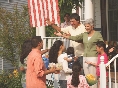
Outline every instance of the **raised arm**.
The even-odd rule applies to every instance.
[[[78,34],[80,35],[72,36],[66,35],[62,35],[62,33],[58,32],[59,33],[55,33],[55,35],[69,39],[74,41],[78,42],[82,40],[83,40],[83,34],[85,33]]]
[[[61,28],[57,26],[52,22],[48,19],[47,18],[46,22],[49,26],[53,26],[51,27],[59,32],[61,32]]]

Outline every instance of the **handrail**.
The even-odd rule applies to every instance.
[[[115,61],[114,62],[114,66],[115,76],[115,88],[117,88],[116,79],[116,58],[118,58],[118,54],[116,55],[106,64],[105,65],[106,67],[109,66],[109,88],[111,88],[111,79],[110,70],[110,66],[111,62]]]
[[[105,65],[106,67],[110,65],[111,61],[112,63],[117,57],[118,59],[118,54],[116,55]]]
[[[105,88],[106,86],[106,67],[109,66],[109,78],[110,76],[109,81],[109,88],[111,88],[111,82],[110,69],[110,63],[114,61],[114,65],[115,77],[115,84],[114,88],[117,88],[116,79],[116,58],[118,58],[118,54],[114,56],[108,63],[104,64],[104,56],[101,56],[100,59],[101,63],[100,64],[100,88]],[[113,88],[113,87],[112,86],[112,88]]]

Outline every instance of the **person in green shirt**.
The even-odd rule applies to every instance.
[[[96,69],[97,68],[91,65],[87,65],[89,64],[85,63],[85,61],[90,61],[94,63],[98,62],[97,61],[97,55],[98,55],[96,47],[96,42],[99,41],[103,41],[103,38],[100,32],[99,31],[95,31],[94,28],[94,20],[90,18],[91,19],[87,19],[84,24],[85,26],[85,28],[87,32],[85,32],[75,36],[71,36],[63,35],[62,34],[58,32],[57,34],[56,32],[56,35],[61,36],[68,39],[78,42],[83,41],[84,47],[85,47],[84,51],[83,60],[83,67],[85,75],[89,74],[93,74],[96,78],[97,77],[96,75],[96,71],[95,71]],[[94,85],[90,88],[97,88],[97,85]]]

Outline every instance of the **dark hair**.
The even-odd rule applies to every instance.
[[[102,41],[97,41],[96,45],[99,47],[103,47],[104,51],[106,50],[106,44]]]
[[[65,12],[64,17],[66,17],[66,15],[70,16],[70,13],[66,13]]]
[[[58,53],[61,45],[63,45],[63,42],[61,40],[57,40],[57,42],[56,40],[50,49],[49,54],[49,62],[51,63],[54,62],[52,63],[57,63]]]
[[[38,46],[39,42],[42,42],[41,36],[34,36],[33,38],[32,36],[31,43],[33,48],[36,48]]]
[[[28,55],[31,51],[32,49],[31,40],[30,39],[25,41],[24,42],[21,47],[21,50],[20,61],[23,65],[24,64],[24,60]]]
[[[68,47],[66,52],[67,54],[68,55],[73,54],[74,56],[74,48],[72,47]]]
[[[73,70],[72,75],[71,85],[74,85],[72,86],[77,87],[79,84],[80,83],[79,76],[81,69],[82,68],[79,62],[77,61],[75,61],[72,66],[72,72]]]
[[[77,13],[73,13],[70,15],[70,19],[75,19],[75,20],[80,22],[80,17]]]

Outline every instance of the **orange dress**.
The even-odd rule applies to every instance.
[[[26,88],[46,88],[46,75],[45,77],[44,72],[46,69],[44,63],[41,56],[41,51],[37,49],[32,49],[32,50],[29,54],[27,60],[27,64],[26,79]]]

